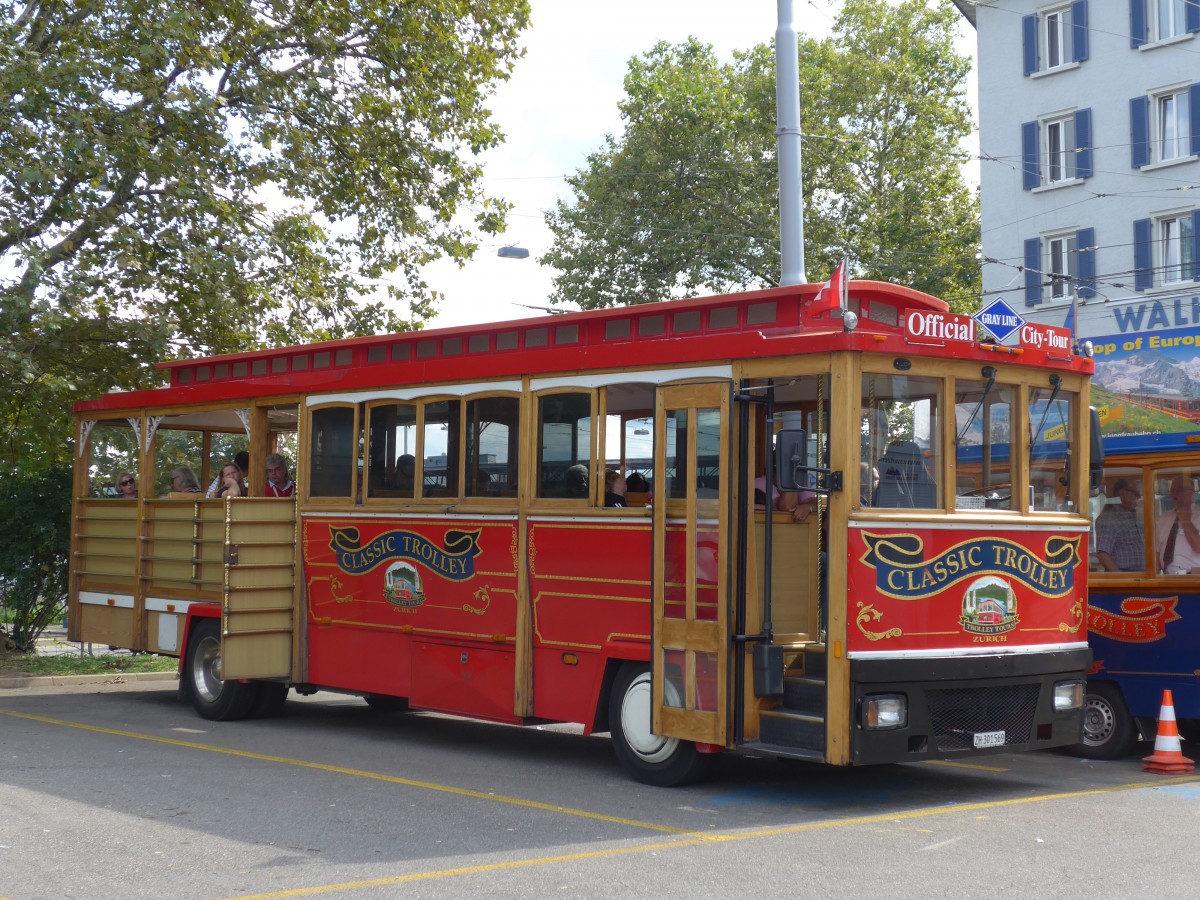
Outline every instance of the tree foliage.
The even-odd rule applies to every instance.
[[[528,0],[342,0],[336,3],[272,0],[0,0],[0,381],[0,429],[10,466],[29,455],[43,431],[60,438],[46,450],[61,457],[70,398],[143,385],[154,377],[149,362],[168,354],[206,354],[415,326],[429,314],[434,296],[420,276],[421,265],[441,256],[463,260],[475,250],[473,234],[502,230],[505,205],[481,194],[479,166],[470,158],[501,140],[485,101],[521,53],[516,39],[528,20]],[[396,275],[387,300],[379,300],[381,280]],[[403,317],[394,312],[397,300],[408,305]]]
[[[556,240],[541,262],[559,268],[553,300],[592,308],[777,284],[779,271],[774,52],[768,45],[756,46],[722,65],[709,47],[693,39],[677,45],[662,43],[629,63],[621,112],[625,130],[588,157],[588,166],[567,180],[575,195],[546,216]],[[932,8],[923,0],[846,0],[829,39],[800,41],[806,270],[810,279],[823,280],[844,255],[856,276],[902,283],[949,299],[979,296],[977,199],[962,178],[959,144],[972,125],[963,87],[970,63],[952,47],[958,17],[947,2]]]
[[[20,651],[31,651],[38,636],[46,626],[61,616],[66,605],[69,571],[71,470],[66,466],[57,466],[20,480],[6,478],[0,489],[0,596],[11,620],[7,626],[0,626],[0,633],[7,632]]]

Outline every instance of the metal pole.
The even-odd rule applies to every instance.
[[[804,251],[800,111],[798,41],[794,18],[793,0],[778,0],[778,23],[775,35],[777,108],[777,153],[779,177],[779,200],[781,259],[781,285],[793,285],[806,283]]]

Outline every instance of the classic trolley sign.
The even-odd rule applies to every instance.
[[[1073,744],[1079,737],[1086,645],[1088,383],[1092,362],[1059,349],[977,342],[974,322],[933,297],[887,283],[851,282],[846,311],[809,312],[817,284],[455,329],[389,335],[163,364],[170,386],[79,402],[70,637],[180,657],[183,690],[202,716],[224,720],[280,713],[290,691],[359,693],[373,708],[431,710],[508,723],[573,722],[612,735],[617,756],[635,779],[668,786],[694,778],[721,752],[743,748],[840,765],[921,760]],[[170,493],[170,473],[185,462],[206,486],[222,462],[248,450],[247,496],[220,500]],[[267,454],[282,453],[296,478],[291,498],[264,497]],[[121,472],[137,476],[138,499],[116,496]]]

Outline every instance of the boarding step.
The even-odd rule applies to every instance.
[[[825,648],[823,644],[806,646],[791,659],[787,671],[788,675],[802,675],[818,679],[824,679],[827,673]]]
[[[783,707],[787,710],[817,716],[823,716],[826,706],[826,682],[823,678],[786,674],[784,680]]]
[[[739,746],[742,751],[756,752],[778,757],[816,762],[824,762],[824,751],[816,751],[793,747],[779,745],[758,741],[748,741]]]
[[[781,708],[760,711],[759,716],[760,739],[761,743],[799,750],[813,751],[823,754],[825,747],[825,720],[821,717]]]

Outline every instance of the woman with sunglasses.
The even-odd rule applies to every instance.
[[[120,472],[117,478],[117,485],[120,499],[137,499],[138,495],[138,490],[136,477],[130,473],[126,472]]]

